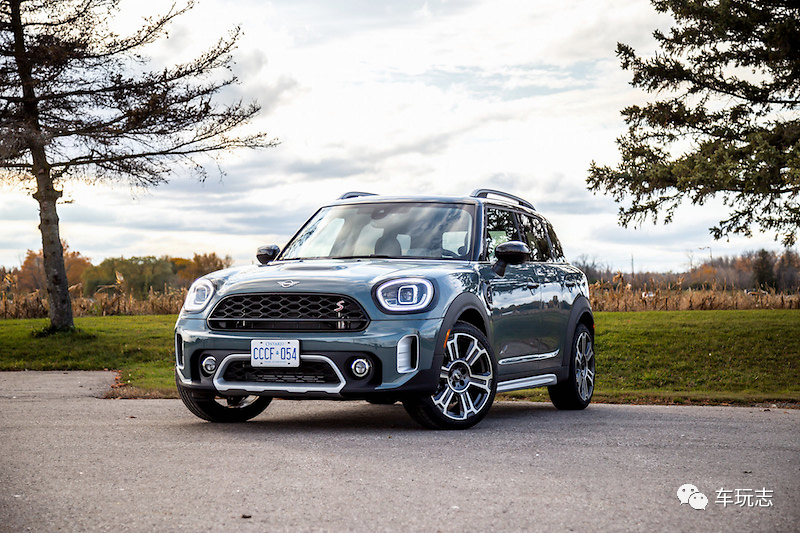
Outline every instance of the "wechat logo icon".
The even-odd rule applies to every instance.
[[[677,490],[677,495],[681,505],[688,503],[694,510],[705,510],[708,504],[708,499],[704,494],[700,493],[698,488],[691,484],[684,484]]]

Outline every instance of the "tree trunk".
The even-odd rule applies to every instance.
[[[62,192],[54,188],[49,169],[46,167],[38,171],[37,178],[38,189],[33,197],[39,202],[40,223],[39,227],[42,237],[44,267],[49,305],[49,316],[52,328],[57,330],[70,328],[74,327],[73,316],[61,241],[59,227],[59,220],[56,209],[56,203]]]
[[[33,196],[39,202],[40,220],[40,230],[42,237],[44,266],[49,305],[49,316],[52,328],[56,330],[65,329],[74,327],[73,317],[59,229],[59,221],[56,210],[56,203],[62,192],[55,189],[45,150],[45,145],[39,121],[39,109],[34,89],[36,85],[26,47],[20,9],[20,0],[9,1],[12,29],[14,36],[14,54],[23,91],[22,112],[27,127],[26,140],[32,159],[31,171],[37,181],[37,191]]]

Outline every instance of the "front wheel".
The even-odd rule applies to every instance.
[[[490,409],[496,393],[497,382],[496,378],[497,372],[496,363],[489,342],[480,330],[467,323],[458,323],[452,329],[447,341],[438,387],[433,395],[404,401],[403,405],[412,418],[422,425],[432,429],[466,429],[480,422]]]
[[[571,353],[569,373],[569,377],[566,381],[547,388],[552,402],[556,408],[564,410],[581,410],[588,406],[592,397],[595,384],[595,359],[593,337],[588,328],[580,323],[576,329],[571,348]]]
[[[239,396],[217,397],[213,395],[201,396],[195,395],[178,384],[177,386],[181,400],[191,412],[200,418],[208,421],[220,423],[231,423],[244,422],[253,418],[263,412],[273,399],[270,397],[252,396]]]

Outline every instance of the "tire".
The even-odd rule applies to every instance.
[[[253,418],[263,412],[273,399],[271,397],[253,396],[242,396],[218,397],[213,395],[199,396],[183,388],[178,382],[176,377],[177,386],[181,400],[191,412],[201,419],[217,423],[235,423],[244,422]]]
[[[482,332],[470,324],[459,322],[452,329],[448,338],[438,386],[435,394],[428,396],[404,400],[403,405],[411,417],[423,426],[433,429],[466,429],[472,427],[483,419],[491,407],[496,393],[497,381],[497,364],[489,342]]]
[[[568,379],[556,385],[547,388],[552,402],[557,409],[566,410],[580,410],[586,408],[591,401],[595,384],[595,360],[593,335],[585,325],[579,324],[575,332],[571,348],[569,375]]]

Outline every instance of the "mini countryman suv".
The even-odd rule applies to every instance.
[[[350,192],[316,212],[282,250],[273,244],[257,250],[259,265],[217,271],[194,281],[175,327],[176,383],[183,402],[197,417],[214,422],[243,422],[260,414],[274,398],[357,399],[381,405],[400,401],[413,419],[428,428],[461,429],[473,426],[488,413],[497,392],[547,386],[554,405],[560,409],[583,409],[591,402],[595,382],[594,323],[585,275],[567,262],[551,224],[527,201],[503,192],[481,189],[466,197],[392,197]]]

